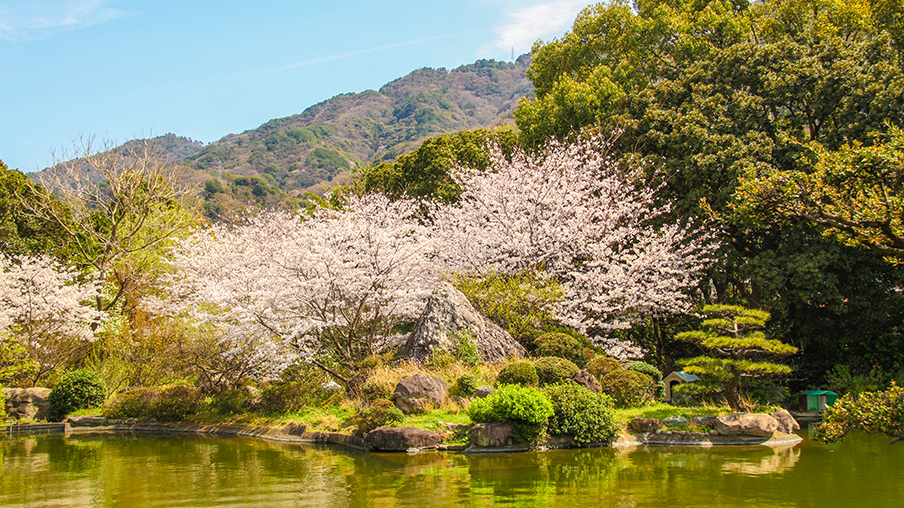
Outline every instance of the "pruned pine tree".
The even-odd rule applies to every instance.
[[[707,355],[683,360],[685,372],[713,379],[719,384],[729,406],[736,411],[740,410],[740,387],[743,379],[753,380],[791,373],[790,366],[768,361],[763,358],[788,355],[797,352],[797,348],[772,339],[767,339],[762,329],[770,316],[769,312],[732,305],[709,305],[703,307],[702,312],[709,317],[702,322],[703,330],[688,331],[677,334],[677,339],[697,344],[708,351]]]

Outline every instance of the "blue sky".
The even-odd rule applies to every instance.
[[[117,141],[171,132],[207,143],[226,135],[252,129],[273,118],[288,116],[338,94],[373,89],[421,67],[452,68],[483,58],[509,61],[514,47],[515,55],[526,53],[537,39],[550,40],[565,33],[588,0],[440,0],[413,2],[392,1],[296,1],[242,2],[91,0],[0,0],[0,158],[11,168],[30,172],[47,166],[75,140],[87,136]]]

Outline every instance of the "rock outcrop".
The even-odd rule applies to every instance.
[[[573,376],[572,381],[587,388],[591,391],[599,394],[601,390],[601,385],[593,374],[585,369],[579,371]]]
[[[52,390],[48,388],[36,387],[34,388],[4,388],[6,413],[10,416],[17,419],[48,420],[50,417],[50,406],[49,397]]]
[[[782,408],[781,408],[770,414],[778,423],[778,431],[790,434],[800,429],[800,425],[788,411]]]
[[[402,379],[396,386],[394,391],[395,405],[406,414],[420,413],[426,411],[429,405],[438,408],[443,404],[449,389],[448,384],[439,377],[423,374],[418,374]]]
[[[478,312],[470,303],[464,295],[446,281],[435,289],[409,337],[402,347],[401,356],[419,362],[425,362],[435,351],[451,353],[457,352],[456,335],[468,331],[475,339],[477,348],[484,362],[495,363],[511,357],[521,357],[526,355],[526,350],[510,334]]]
[[[476,398],[486,398],[487,396],[492,395],[495,391],[494,387],[486,385],[481,386],[477,387],[474,394]]]
[[[630,426],[635,432],[642,433],[647,433],[654,432],[662,427],[662,423],[661,420],[654,418],[635,418],[630,422]]]
[[[509,446],[513,444],[513,430],[509,424],[501,423],[480,423],[473,426],[469,432],[469,439],[472,445],[483,448]]]
[[[779,427],[779,423],[771,416],[766,414],[744,413],[737,413],[718,417],[715,424],[715,429],[720,435],[727,436],[749,436],[770,437]]]
[[[365,443],[370,447],[376,450],[385,451],[406,451],[413,448],[418,449],[432,447],[437,445],[442,442],[442,437],[439,433],[418,428],[412,427],[388,427],[385,426],[374,429],[365,436]]]

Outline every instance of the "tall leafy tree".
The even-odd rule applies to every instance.
[[[796,219],[820,224],[826,227],[825,234],[853,246],[862,246],[886,256],[891,262],[898,263],[904,261],[904,130],[891,126],[889,142],[864,147],[858,143],[844,146],[836,152],[830,152],[817,142],[807,145],[815,161],[809,171],[772,171],[755,178],[743,179],[743,184],[739,191],[739,211],[757,221],[783,222]]]
[[[64,230],[54,221],[48,221],[29,214],[25,211],[38,200],[50,199],[48,206],[56,207],[61,221],[69,222],[69,214],[64,205],[52,197],[48,196],[25,175],[19,171],[10,169],[0,160],[0,252],[13,256],[49,254],[65,257],[68,251],[67,246],[58,241]]]
[[[108,142],[98,149],[91,140],[74,144],[72,157],[53,166],[44,176],[45,194],[39,199],[21,201],[30,215],[53,224],[61,231],[60,240],[72,247],[75,262],[92,273],[100,284],[108,283],[110,290],[96,294],[96,306],[99,311],[107,311],[123,303],[128,298],[136,302],[141,291],[163,267],[160,261],[169,243],[192,224],[193,216],[181,204],[189,189],[182,184],[184,168],[169,161],[165,146],[154,140],[135,140],[117,147]],[[50,195],[52,189],[69,208],[56,207]]]
[[[863,294],[830,273],[825,277],[812,273],[813,264],[796,262],[807,257],[844,272],[854,263],[864,263],[872,273],[862,275],[882,285],[892,279],[855,249],[837,249],[821,236],[823,226],[778,225],[766,222],[752,223],[732,210],[740,179],[767,176],[780,171],[812,172],[813,143],[834,154],[848,145],[868,147],[891,126],[904,123],[904,80],[899,23],[900,5],[896,2],[857,0],[851,2],[782,0],[757,3],[743,1],[639,0],[633,3],[618,1],[590,6],[579,15],[571,31],[558,39],[535,45],[529,74],[537,89],[537,100],[522,102],[515,114],[527,144],[549,137],[568,138],[585,129],[625,129],[614,148],[623,162],[647,167],[650,185],[662,185],[659,198],[672,204],[672,213],[686,218],[710,213],[723,223],[719,256],[701,290],[708,302],[742,302],[751,307],[765,307],[780,317],[769,325],[789,339],[810,345],[802,354],[849,351],[859,340],[874,345],[887,338],[893,346],[903,338],[898,326],[868,327],[870,337],[838,342],[827,348],[814,347],[822,338],[846,329],[849,336],[864,332],[850,306]],[[672,325],[655,321],[646,332],[636,328],[634,338],[647,343],[659,343],[662,351],[679,353],[684,346],[664,339],[659,331]],[[874,293],[873,307],[890,309],[890,316],[901,315],[901,303],[893,290]],[[810,293],[799,300],[785,298],[779,279],[794,285],[796,294]],[[826,282],[842,303],[822,307]],[[899,352],[885,356],[882,364],[891,369],[904,359]],[[792,236],[811,251],[789,248]],[[832,252],[830,263],[823,251]]]

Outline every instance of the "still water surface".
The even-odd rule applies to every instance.
[[[0,506],[47,507],[65,506],[180,507],[293,507],[498,506],[729,507],[904,507],[904,442],[891,445],[886,437],[854,434],[838,445],[820,445],[806,440],[795,447],[774,450],[763,447],[592,449],[497,455],[467,455],[446,453],[396,454],[365,454],[328,446],[284,444],[249,439],[161,435],[97,435],[0,437]]]

